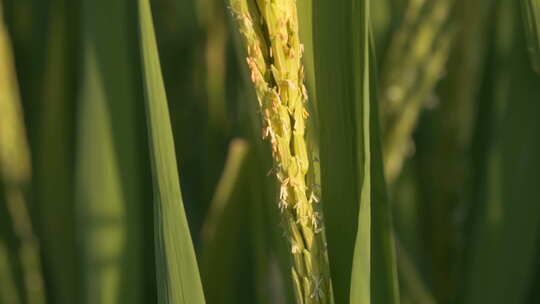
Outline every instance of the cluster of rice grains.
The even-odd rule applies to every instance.
[[[318,200],[306,178],[309,168],[309,158],[305,133],[305,122],[309,115],[306,109],[307,92],[303,84],[303,68],[301,60],[303,47],[299,40],[297,14],[295,0],[230,0],[231,8],[247,48],[247,61],[263,118],[263,137],[269,140],[271,144],[276,176],[280,184],[279,201],[282,217],[287,227],[287,235],[291,243],[292,263],[292,273],[297,303],[333,303],[332,291],[324,235],[321,218],[314,205]]]

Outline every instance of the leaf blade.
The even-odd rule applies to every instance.
[[[321,176],[322,198],[328,238],[328,248],[336,303],[399,303],[390,209],[387,203],[380,149],[376,100],[371,94],[371,62],[369,28],[369,0],[353,0],[336,3],[321,1],[314,3],[314,44],[317,91],[321,136]]]
[[[158,302],[176,304],[201,304],[205,302],[197,264],[182,200],[173,142],[173,138],[165,91],[163,83],[149,1],[145,0],[138,0],[141,45],[147,119],[149,131],[149,141],[154,183],[155,201],[154,209],[155,223],[156,268],[158,284]]]
[[[314,2],[314,44],[318,107],[320,116],[321,176],[322,198],[328,242],[328,249],[336,303],[347,303],[350,295],[351,301],[370,302],[370,221],[369,178],[365,179],[369,174],[369,155],[365,155],[369,144],[369,126],[369,120],[364,121],[369,110],[365,94],[369,94],[369,83],[364,83],[366,57],[368,53],[366,49],[361,49],[367,39],[367,26],[356,32],[354,27],[368,21],[364,19],[367,2],[354,0],[335,3],[320,1]],[[352,267],[358,274],[352,278]],[[350,288],[353,280],[354,288]]]

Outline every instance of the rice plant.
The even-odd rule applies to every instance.
[[[539,2],[535,0],[379,0],[136,0],[0,0],[0,304],[145,303],[190,304],[294,303],[299,304],[397,304],[540,303],[540,157],[540,102]]]

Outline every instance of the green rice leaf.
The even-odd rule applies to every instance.
[[[156,255],[156,266],[158,290],[158,302],[164,304],[201,304],[205,302],[196,259],[182,200],[167,100],[163,82],[149,0],[138,0],[141,50],[144,79],[145,99],[154,185],[154,220]]]
[[[369,139],[365,142],[363,127],[369,126],[369,121],[363,122],[361,112],[370,109],[365,107],[369,101],[364,99],[370,85],[361,81],[366,69],[364,56],[368,54],[366,45],[364,55],[359,48],[365,40],[367,32],[361,27],[352,29],[355,19],[360,23],[364,22],[365,2],[355,0],[333,2],[327,1],[316,1],[313,6],[315,75],[317,86],[317,97],[319,112],[322,203],[325,218],[330,266],[336,303],[349,303],[349,294],[355,293],[351,299],[365,303],[370,302],[370,231],[371,227],[370,209],[369,178],[365,179],[368,175],[370,162],[365,160]],[[351,270],[355,267],[354,291],[351,290]],[[357,249],[353,267],[353,253],[355,249],[355,242]]]
[[[322,200],[327,232],[329,257],[336,303],[398,303],[397,276],[389,206],[387,202],[381,156],[376,99],[371,96],[370,68],[369,1],[354,0],[337,2],[317,1],[314,5],[314,33],[315,69],[320,126],[321,174]],[[378,205],[372,207],[372,201]]]
[[[372,222],[371,240],[372,244],[372,258],[371,263],[372,271],[371,286],[372,290],[371,299],[373,303],[383,303],[396,304],[400,303],[397,262],[394,235],[392,211],[388,196],[384,173],[383,159],[378,105],[379,103],[378,86],[376,81],[371,82],[370,121],[370,147],[372,158],[372,163],[370,177],[373,181],[371,191],[371,201],[373,202],[371,210]],[[373,79],[378,79],[377,75],[375,49],[372,34],[369,49],[371,51],[369,64],[372,72],[371,74]]]
[[[369,0],[353,1],[352,8],[354,14],[359,14],[352,17],[351,29],[355,29],[349,40],[352,42],[352,63],[353,99],[355,111],[356,143],[356,165],[358,180],[361,184],[359,191],[359,206],[358,225],[352,267],[350,298],[350,304],[371,303],[371,237],[372,221],[371,217],[372,183],[371,175],[372,163],[370,124],[370,97],[369,32]]]
[[[314,5],[314,46],[318,104],[320,112],[321,176],[322,199],[327,233],[330,264],[336,303],[347,303],[350,295],[351,302],[370,303],[370,256],[371,250],[370,233],[371,229],[369,137],[369,118],[369,86],[367,59],[368,53],[367,38],[366,2],[353,0],[333,3],[326,1],[317,1]],[[366,25],[352,29],[356,22]]]

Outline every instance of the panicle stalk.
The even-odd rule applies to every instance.
[[[299,40],[296,4],[294,0],[230,0],[231,7],[240,32],[243,36],[247,52],[246,60],[257,95],[263,122],[262,136],[270,141],[277,180],[280,184],[279,191],[279,206],[291,245],[293,282],[297,303],[334,303],[329,273],[329,269],[321,217],[315,205],[318,201],[313,185],[309,183],[306,177],[310,168],[305,132],[306,121],[309,116],[306,106],[307,100],[307,92],[303,83],[304,77],[302,61],[303,47]]]

